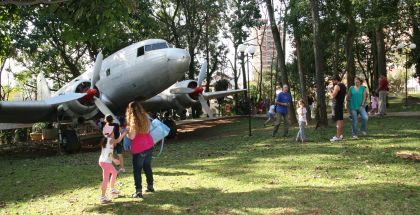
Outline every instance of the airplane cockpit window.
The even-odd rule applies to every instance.
[[[137,51],[137,57],[144,55],[145,49],[144,51],[144,46],[140,47],[139,47]]]
[[[147,45],[145,47],[145,51],[150,51],[159,49],[163,49],[168,48],[168,44],[165,42],[161,42],[163,43],[158,43]]]

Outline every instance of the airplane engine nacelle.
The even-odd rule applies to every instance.
[[[93,99],[80,98],[80,99],[69,102],[62,104],[58,107],[60,112],[64,112],[66,116],[68,116],[74,119],[81,119],[79,118],[88,119],[94,117],[99,111],[95,105]],[[69,87],[63,92],[66,93],[85,93],[90,87],[90,81],[84,80],[76,80],[71,84],[73,85]]]
[[[175,100],[183,107],[188,107],[198,102],[198,94],[196,93],[191,93],[189,94],[176,94],[175,96]],[[199,87],[196,81],[192,80],[183,80],[185,81],[178,82],[176,85],[176,87],[182,87],[186,88],[197,89],[197,87]]]

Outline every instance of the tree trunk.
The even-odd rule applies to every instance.
[[[237,60],[237,46],[235,46],[234,49],[234,61],[233,65],[234,79],[234,84],[235,90],[238,89],[239,89],[238,84]],[[236,94],[234,94],[235,105],[234,106],[235,114],[238,114],[239,106],[239,102],[238,95]]]
[[[416,6],[412,4],[412,5],[409,6],[409,13],[411,18],[412,24],[413,37],[413,41],[416,45],[416,49],[414,51],[413,55],[415,59],[415,73],[416,75],[419,79],[420,81],[420,38],[419,19],[420,13],[418,9],[419,7],[418,5],[416,11]]]
[[[339,61],[340,63],[339,56],[339,48],[340,50],[339,44],[340,36],[338,32],[338,26],[337,24],[335,28],[334,43],[334,54],[333,69],[333,73],[334,75],[338,75],[340,74],[339,69]]]
[[[248,97],[248,92],[249,90],[249,94],[251,94],[250,91],[250,89],[248,89],[247,80],[246,72],[245,67],[245,58],[244,53],[241,52],[241,57],[240,55],[241,61],[241,67],[243,79],[243,88],[246,89],[247,89],[247,91],[244,92],[245,97],[248,98],[247,95]]]
[[[195,68],[195,53],[194,49],[190,44],[189,46],[189,52],[191,60],[191,62],[189,66],[188,79],[193,80],[194,80]]]
[[[275,21],[273,6],[272,5],[271,0],[265,0],[267,6],[267,10],[269,17],[271,29],[273,36],[274,42],[276,47],[278,60],[281,75],[282,85],[286,84],[290,86],[288,79],[288,76],[285,63],[285,56],[284,51],[281,45],[282,42],[280,40],[281,38],[280,33]],[[290,106],[290,113],[292,113],[293,114],[289,114],[289,119],[293,125],[294,124],[297,123],[297,120],[293,103]]]
[[[300,36],[297,32],[296,34],[296,28],[294,31],[294,35],[296,46],[296,54],[298,66],[299,79],[300,83],[300,95],[304,102],[307,110],[307,114],[306,115],[309,122],[311,119],[311,111],[308,102],[308,98],[306,89],[306,85],[305,78],[306,80],[305,73],[304,62],[301,50],[301,40]]]
[[[211,65],[210,65],[209,48],[209,41],[208,26],[208,22],[206,22],[205,31],[205,38],[206,56],[207,65],[206,70],[206,87],[205,92],[210,92],[210,87],[211,75],[209,71],[210,71],[210,66],[213,66]],[[207,21],[207,16],[206,19]]]
[[[326,105],[324,75],[324,57],[323,48],[321,42],[321,36],[319,24],[319,8],[318,4],[319,4],[318,0],[311,0],[311,10],[313,30],[313,43],[315,62],[316,78],[315,76],[316,81],[317,101],[317,107],[319,114],[319,122],[318,122],[320,126],[326,126],[328,125]]]
[[[274,49],[273,52],[270,68],[270,93],[269,91],[270,95],[270,101],[272,101],[273,97],[273,65],[275,61],[274,60],[275,58],[274,53]]]
[[[383,29],[382,25],[377,25],[375,31],[376,37],[377,55],[377,61],[378,73],[382,75],[387,75],[386,64],[386,55]]]
[[[3,69],[5,65],[7,58],[0,58],[1,65],[0,68],[0,101],[4,100],[2,93],[2,81],[1,77],[2,75]]]
[[[368,34],[368,35],[371,46],[370,47],[370,56],[371,54],[370,62],[372,71],[371,74],[371,85],[373,90],[375,90],[378,88],[379,84],[379,80],[378,63],[376,40],[375,32],[373,31]]]
[[[354,85],[355,73],[354,51],[353,47],[355,35],[355,21],[352,15],[351,16],[351,12],[347,12],[350,13],[347,17],[348,21],[348,25],[347,29],[346,38],[345,50],[346,58],[346,68],[347,76],[348,88]]]
[[[259,99],[262,99],[262,90],[263,74],[263,61],[262,48],[262,44],[264,40],[265,29],[261,40],[261,44],[259,44],[260,58],[260,68],[259,85]]]

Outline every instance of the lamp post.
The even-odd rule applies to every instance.
[[[246,88],[247,88],[247,93],[248,99],[247,97],[248,103],[248,110],[249,128],[249,136],[252,136],[251,121],[251,115],[252,109],[250,95],[250,87],[249,62],[249,56],[250,54],[252,59],[254,54],[256,50],[256,49],[253,45],[249,45],[241,44],[238,46],[239,53],[240,51],[242,55],[245,53],[246,50],[247,64],[247,72],[248,80]]]
[[[410,48],[408,49],[414,50],[416,48],[416,44],[415,43],[411,43],[410,45],[402,43],[400,43],[399,45],[398,43],[397,49],[401,52],[406,55],[405,68],[406,68],[405,75],[405,106],[409,105],[408,104],[408,64],[407,66],[408,58],[408,54],[411,53],[407,50],[404,52],[403,53],[404,48],[408,46]]]

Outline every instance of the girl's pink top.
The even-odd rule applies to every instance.
[[[154,144],[152,136],[148,133],[146,134],[137,134],[133,140],[132,139],[131,150],[132,154],[137,154],[145,151],[153,147]]]
[[[372,97],[372,108],[376,108],[377,106],[377,98],[376,97]]]

